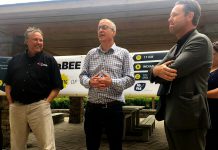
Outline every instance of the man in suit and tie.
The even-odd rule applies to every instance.
[[[168,20],[170,33],[174,34],[178,40],[176,45],[172,47],[164,59],[150,70],[150,82],[160,83],[160,87],[158,93],[162,105],[160,107],[161,112],[157,112],[156,116],[158,120],[163,119],[165,124],[165,130],[168,143],[170,150],[205,150],[205,137],[207,130],[210,126],[210,121],[206,96],[207,90],[207,81],[212,59],[212,44],[208,37],[200,33],[196,30],[201,14],[201,9],[199,3],[194,0],[179,0],[175,5],[171,12],[170,16]]]

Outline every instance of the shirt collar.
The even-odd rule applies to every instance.
[[[117,47],[115,43],[111,46],[111,47],[108,52],[104,52],[101,47],[101,45],[97,48],[99,52],[107,54],[105,53],[113,53]]]
[[[43,52],[43,51],[40,52],[35,55],[36,56],[30,57],[28,54],[28,49],[26,49],[25,52],[27,58],[30,59],[34,60],[35,59],[39,58]]]
[[[183,45],[189,37],[195,30],[194,28],[193,30],[192,30],[187,33],[181,38],[177,41],[178,46],[179,45]]]

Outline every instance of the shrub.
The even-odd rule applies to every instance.
[[[69,109],[70,103],[69,97],[67,96],[59,96],[61,97],[56,97],[51,103],[51,109]]]
[[[126,105],[132,105],[141,106],[145,106],[145,108],[150,109],[148,108],[152,108],[152,97],[137,96],[131,97],[127,96],[126,98],[125,96]],[[160,97],[156,97],[154,98],[155,102],[155,109],[158,102],[159,98]]]
[[[148,108],[152,108],[152,97],[148,97],[136,96],[133,97],[127,96],[125,98],[126,104],[124,105],[132,105],[141,106],[145,106],[145,108],[150,109]],[[70,103],[69,96],[62,96],[55,98],[51,103],[51,108],[54,109],[69,109]],[[87,102],[87,97],[83,97],[84,107],[86,106]],[[155,106],[156,104],[155,108],[156,108],[159,98],[160,97],[155,97]]]

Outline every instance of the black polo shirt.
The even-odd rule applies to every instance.
[[[27,53],[23,51],[23,53],[18,54],[11,59],[8,65],[8,68],[6,76],[5,81],[6,84],[11,86],[12,87],[11,94],[13,100],[24,104],[28,104],[39,101],[40,100],[48,97],[48,96],[53,89],[62,89],[63,85],[59,69],[56,61],[53,56],[51,56],[43,52],[38,53],[37,55],[33,57],[29,57]]]

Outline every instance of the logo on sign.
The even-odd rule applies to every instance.
[[[137,70],[141,69],[141,65],[140,64],[136,64],[135,67],[136,71]]]
[[[145,88],[146,84],[147,83],[137,83],[134,88],[135,91],[141,91]]]
[[[139,61],[143,58],[142,57],[141,55],[137,55],[136,58],[137,61]]]
[[[65,74],[61,74],[61,77],[63,82],[63,86],[65,89],[68,84],[69,82],[69,77]]]
[[[142,77],[141,76],[140,74],[135,74],[135,79],[138,80]]]

